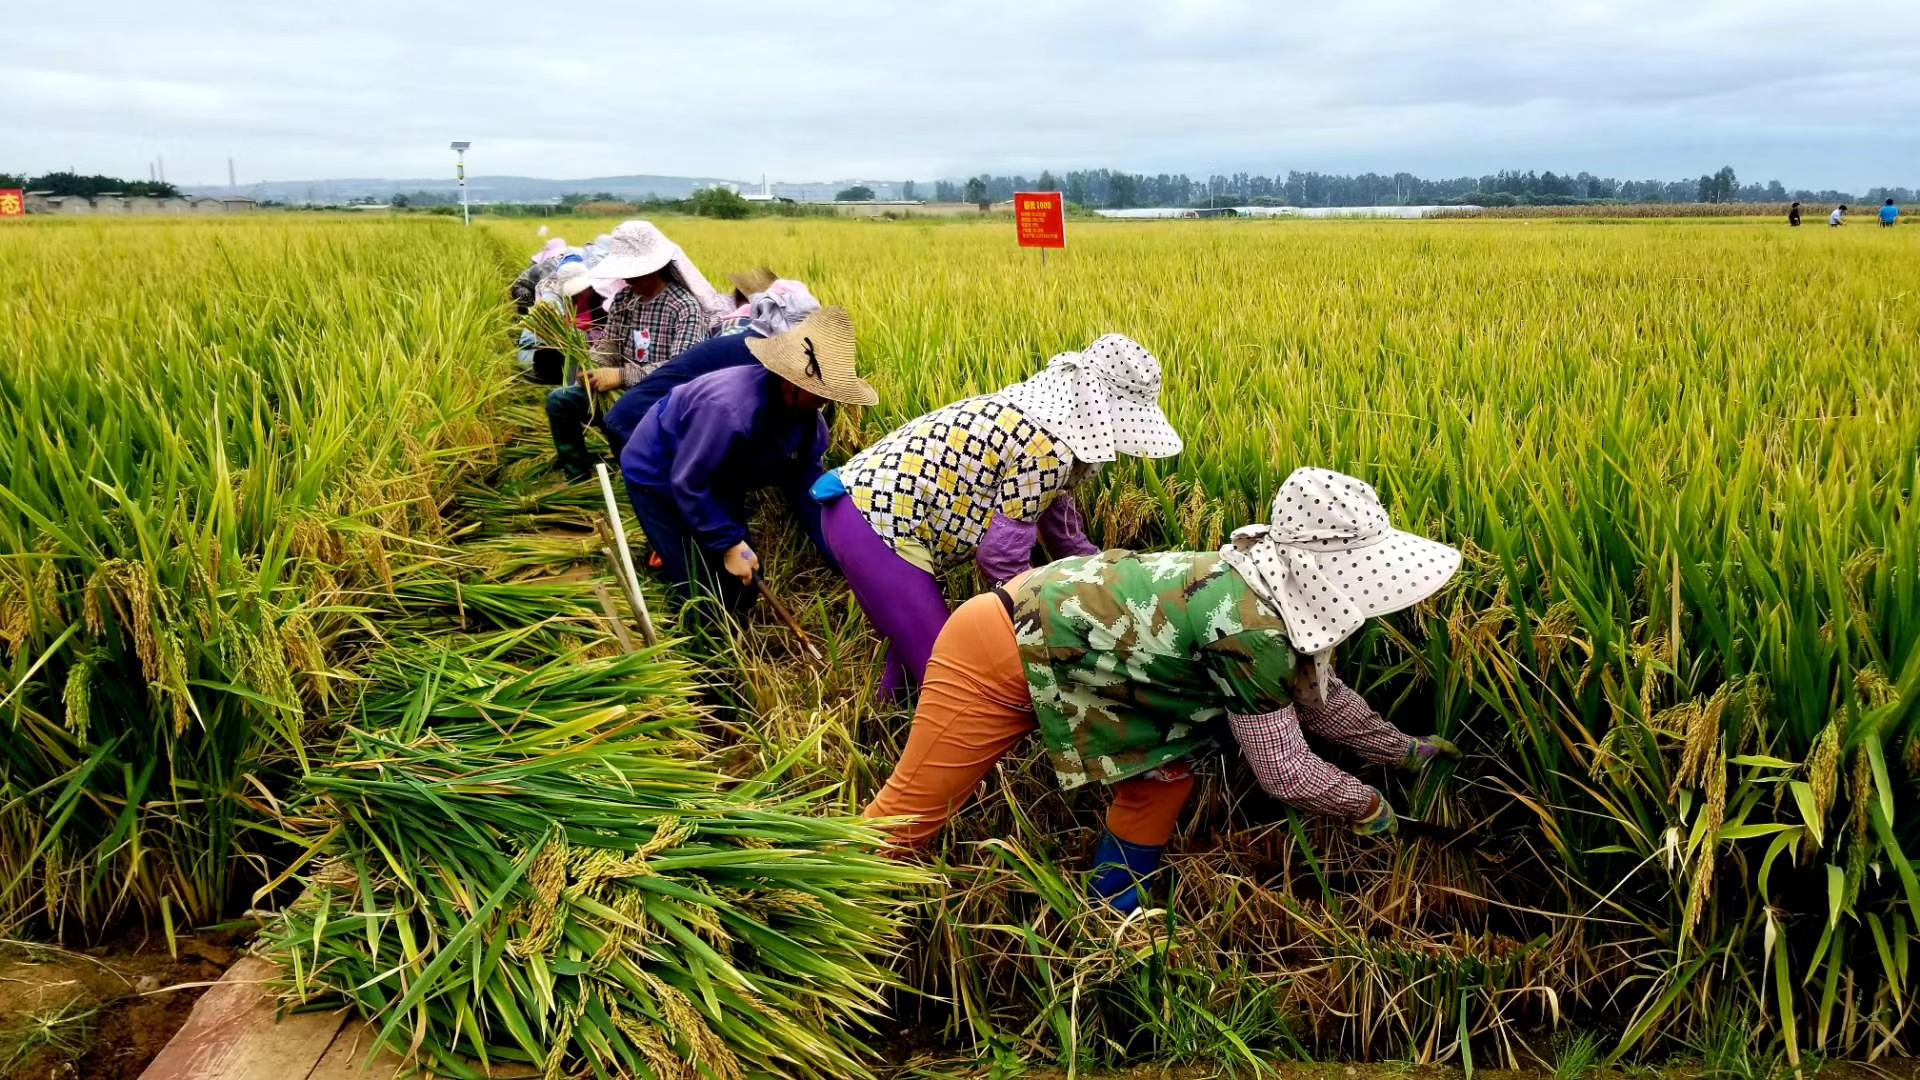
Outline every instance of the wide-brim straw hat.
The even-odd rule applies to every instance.
[[[763,266],[746,271],[728,274],[728,278],[737,290],[744,296],[751,298],[768,290],[778,279],[778,275],[770,268]]]
[[[849,313],[841,307],[822,307],[788,331],[770,337],[749,339],[747,349],[770,371],[799,388],[824,399],[855,406],[872,406],[879,400],[876,390],[856,374],[856,337]]]
[[[603,280],[639,278],[659,271],[667,266],[679,252],[676,246],[656,227],[645,221],[630,221],[618,226],[612,234],[607,254],[592,269],[593,277]]]

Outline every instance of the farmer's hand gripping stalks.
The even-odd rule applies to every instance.
[[[1311,688],[1318,663],[1309,657],[1296,677],[1295,704],[1269,713],[1230,716],[1230,728],[1263,790],[1295,807],[1352,822],[1356,834],[1381,835],[1396,832],[1395,814],[1381,793],[1318,757],[1306,743],[1302,731],[1345,748],[1370,763],[1419,770],[1439,758],[1458,758],[1459,750],[1449,741],[1436,736],[1410,737],[1377,714],[1358,693],[1330,674],[1326,677],[1327,693],[1323,699]]]
[[[1290,476],[1275,498],[1271,526],[1244,527],[1218,552],[1137,553],[1115,550],[1060,561],[1027,573],[959,607],[936,643],[903,759],[865,815],[912,820],[894,832],[898,842],[921,845],[936,835],[994,762],[1029,732],[1039,729],[1063,789],[1096,781],[1113,786],[1114,794],[1089,891],[1124,912],[1141,905],[1140,883],[1156,870],[1194,783],[1187,760],[1219,745],[1224,719],[1269,792],[1298,806],[1352,822],[1363,834],[1392,831],[1393,813],[1376,791],[1311,754],[1300,733],[1303,727],[1381,764],[1424,763],[1453,750],[1449,742],[1415,739],[1390,726],[1328,672],[1330,653],[1369,617],[1401,610],[1433,594],[1457,571],[1461,555],[1450,547],[1394,530],[1371,486],[1326,470],[1302,469]]]

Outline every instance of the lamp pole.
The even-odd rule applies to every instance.
[[[464,170],[464,154],[471,145],[469,141],[454,141],[449,145],[458,154],[457,176],[460,193],[463,219],[463,225],[470,225],[470,212],[468,206],[467,189]]]

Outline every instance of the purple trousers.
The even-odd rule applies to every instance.
[[[882,698],[894,697],[910,686],[917,689],[923,682],[936,639],[950,614],[943,592],[935,576],[900,557],[873,529],[849,497],[841,496],[823,504],[821,521],[824,537],[866,616],[888,644],[886,668],[880,688]]]

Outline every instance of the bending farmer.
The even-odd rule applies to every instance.
[[[1195,782],[1186,761],[1235,736],[1268,792],[1296,806],[1351,822],[1362,834],[1392,830],[1392,812],[1378,792],[1314,756],[1299,735],[1301,726],[1374,762],[1422,766],[1452,745],[1399,732],[1326,674],[1331,650],[1370,617],[1403,609],[1436,592],[1458,569],[1460,554],[1447,546],[1393,530],[1372,488],[1353,477],[1304,468],[1289,477],[1274,500],[1273,525],[1243,528],[1219,552],[1137,553],[1116,550],[1052,563],[961,606],[939,636],[902,760],[864,815],[913,819],[894,833],[899,842],[917,846],[935,837],[1001,755],[1037,728],[1064,789],[1098,781],[1115,789],[1089,889],[1124,911],[1139,905],[1138,882],[1155,870]]]
[[[814,488],[823,505],[823,531],[864,612],[889,645],[883,696],[921,682],[948,609],[936,574],[972,556],[986,582],[995,586],[1032,567],[1036,540],[1055,558],[1094,553],[1069,490],[1094,470],[1121,454],[1158,459],[1179,453],[1183,444],[1158,405],[1162,374],[1156,357],[1128,338],[1110,333],[1080,352],[1059,355],[1038,375],[995,393],[963,400],[909,422],[858,454]]]
[[[745,341],[757,364],[716,370],[673,389],[648,412],[622,452],[621,468],[636,516],[661,562],[664,575],[687,597],[697,574],[715,584],[729,609],[740,610],[748,604],[759,560],[748,543],[746,496],[753,490],[778,485],[816,544],[820,545],[818,508],[807,492],[820,475],[830,429],[823,412],[828,401],[869,407],[878,396],[855,372],[855,337],[846,310],[827,306],[785,333]]]
[[[691,346],[707,338],[712,316],[699,290],[712,291],[678,247],[649,222],[629,220],[614,230],[608,254],[589,271],[596,280],[622,280],[625,286],[608,305],[601,336],[590,352],[595,366],[580,374],[580,384],[558,388],[547,394],[546,407],[559,470],[575,482],[590,478],[595,460],[586,447],[585,426],[600,414],[593,395],[635,385],[648,373]],[[610,446],[617,457],[622,446]]]
[[[744,330],[713,337],[689,348],[651,372],[626,392],[607,410],[603,425],[609,445],[623,448],[648,411],[674,388],[721,368],[759,364],[747,345],[749,340],[771,337],[791,329],[822,306],[800,282],[780,281],[757,296],[749,307],[749,323]]]

